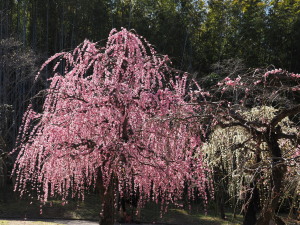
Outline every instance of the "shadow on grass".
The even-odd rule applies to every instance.
[[[100,202],[96,200],[94,194],[87,197],[85,202],[77,200],[70,200],[67,204],[63,204],[61,200],[56,200],[54,199],[41,207],[41,203],[37,200],[26,198],[21,199],[17,196],[11,196],[11,200],[6,202],[0,201],[0,218],[32,219],[39,218],[45,218],[68,219],[79,219],[94,220],[98,220],[99,212],[101,207]],[[42,209],[42,214],[40,213],[40,209]]]
[[[232,221],[230,219],[226,220],[223,220],[211,215],[207,215],[203,212],[196,212],[190,213],[183,209],[170,208],[166,213],[160,216],[160,209],[157,205],[149,203],[150,204],[146,204],[145,208],[141,210],[140,216],[136,219],[144,222],[150,222],[172,224],[177,225],[181,224],[200,225],[198,224],[205,225],[237,225],[242,224],[242,216],[237,216],[237,218]],[[232,214],[227,214],[227,218],[232,218]]]
[[[42,207],[43,213],[40,215],[40,202],[30,199],[20,199],[13,193],[10,201],[6,202],[0,201],[0,218],[33,219],[42,218],[65,219],[96,220],[98,220],[101,204],[98,195],[94,194],[88,194],[84,202],[76,200],[70,200],[68,204],[63,205],[62,201],[53,199],[51,204],[48,203]],[[207,225],[234,225],[241,224],[241,218],[233,222],[229,221],[225,221],[211,215],[206,215],[201,212],[201,207],[197,204],[194,208],[200,208],[195,211],[197,212],[189,213],[188,211],[170,206],[169,210],[160,217],[161,210],[159,205],[149,202],[145,207],[141,209],[139,215],[133,217],[134,221],[154,223],[181,224],[187,224],[192,225],[196,224]],[[135,214],[135,210],[128,205],[127,209],[129,213]],[[233,218],[229,214],[227,218]]]

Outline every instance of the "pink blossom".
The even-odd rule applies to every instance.
[[[269,76],[270,72],[269,71],[267,72],[263,75],[264,78],[265,76],[265,78]]]
[[[224,83],[227,85],[230,86],[235,86],[236,84],[236,82],[232,80],[230,80]]]
[[[206,165],[202,160],[201,143],[199,136],[204,130],[199,126],[189,126],[198,122],[197,118],[191,117],[196,110],[201,112],[201,108],[184,102],[184,96],[191,94],[187,92],[187,73],[181,78],[176,76],[173,81],[167,84],[165,76],[172,77],[167,57],[159,57],[155,50],[146,40],[142,40],[135,34],[123,29],[118,33],[114,28],[110,33],[105,48],[98,49],[96,44],[86,40],[74,49],[73,53],[60,53],[50,58],[43,66],[47,65],[59,56],[63,58],[67,66],[65,75],[57,73],[51,79],[41,114],[36,113],[30,105],[24,116],[15,151],[20,151],[13,170],[17,175],[15,189],[20,191],[21,195],[26,191],[25,187],[31,185],[31,189],[42,190],[39,194],[39,199],[44,202],[51,196],[61,195],[63,202],[69,195],[84,198],[84,193],[90,186],[94,186],[100,169],[104,187],[107,189],[113,176],[119,181],[116,187],[119,193],[140,191],[141,199],[150,200],[151,194],[154,201],[164,196],[166,202],[182,198],[184,191],[184,181],[191,183],[188,193],[191,198],[195,187],[203,198],[207,200],[207,189],[211,184],[207,176],[209,172]],[[198,84],[195,84],[202,95],[209,96],[209,92],[203,92]],[[93,70],[92,74],[86,77],[87,72]]]
[[[209,92],[201,92],[201,95],[204,96],[208,96],[209,98],[210,94]]]
[[[300,78],[300,74],[295,74],[293,73],[289,75],[292,77],[295,78]]]
[[[241,80],[241,77],[239,75],[235,80],[237,83]]]
[[[260,81],[262,80],[258,80],[254,82],[254,85],[256,85],[262,82]]]

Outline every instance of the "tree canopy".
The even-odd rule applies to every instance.
[[[89,3],[76,0],[22,0],[18,1],[8,0],[3,0],[0,5],[1,17],[1,39],[13,36],[36,51],[44,53],[46,57],[61,51],[73,49],[86,38],[96,41],[105,39],[112,28],[121,28],[134,29],[141,35],[145,36],[156,47],[158,51],[169,55],[177,68],[185,71],[194,72],[204,75],[211,72],[211,65],[220,61],[234,58],[244,60],[246,67],[265,67],[271,64],[289,71],[299,72],[299,37],[299,1],[282,0],[270,1],[262,0],[258,1],[250,0],[245,1],[229,0],[222,1],[216,0],[203,1],[181,0],[162,0],[158,1],[146,0],[90,0]]]
[[[99,176],[106,190],[115,181],[115,190],[122,196],[127,189],[139,194],[142,204],[144,200],[153,200],[174,201],[181,198],[187,181],[188,185],[188,196],[192,197],[195,190],[207,201],[207,190],[211,190],[207,167],[202,160],[202,155],[198,148],[201,144],[200,138],[201,126],[192,126],[196,118],[187,118],[199,107],[185,103],[184,98],[187,88],[186,77],[172,77],[167,56],[159,56],[148,42],[123,28],[121,31],[112,30],[105,47],[97,48],[96,44],[87,40],[73,51],[56,54],[47,61],[44,66],[56,58],[60,58],[54,69],[55,74],[50,80],[42,110],[39,114],[31,104],[27,110],[21,129],[18,150],[20,150],[15,166],[17,177],[17,189],[23,193],[28,185],[38,190],[39,199],[46,203],[48,197],[59,193],[65,201],[71,189],[71,196],[84,198],[84,192],[90,186],[95,185]],[[65,64],[64,72],[60,74],[59,64]]]

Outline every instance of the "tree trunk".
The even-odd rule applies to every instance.
[[[26,7],[27,9],[26,2],[27,1],[23,0],[22,5],[23,3],[23,36],[22,41],[24,46],[26,46],[26,34],[27,18],[26,12],[27,13]]]
[[[247,191],[246,198],[245,202],[246,206],[244,218],[243,225],[255,225],[257,221],[256,215],[259,207],[259,193],[258,189],[255,184],[251,185],[254,187],[252,191]]]
[[[250,184],[250,190],[247,190],[246,192],[245,201],[244,208],[245,206],[244,213],[244,218],[243,225],[255,225],[257,221],[257,214],[259,210],[260,206],[260,195],[259,190],[257,186],[257,180],[259,179],[259,175],[255,175],[255,173],[252,181]],[[260,150],[257,150],[255,154],[255,162],[257,163],[261,162],[261,154]]]
[[[221,193],[219,197],[221,197],[217,200],[218,202],[219,215],[221,219],[225,220],[226,218],[224,207],[224,193]]]
[[[1,197],[4,203],[8,202],[7,201],[7,169],[5,159],[2,158],[0,154],[0,193],[2,193],[2,195]]]
[[[226,218],[224,207],[225,190],[224,185],[225,185],[223,180],[222,179],[222,175],[224,174],[219,167],[215,167],[214,170],[215,171],[214,176],[214,180],[216,181],[215,186],[215,198],[217,202],[217,207],[218,215],[221,219],[225,220]]]
[[[286,166],[283,161],[282,156],[281,150],[277,141],[275,132],[270,132],[269,137],[268,135],[267,143],[272,155],[271,179],[270,192],[271,190],[269,201],[265,203],[265,204],[259,217],[256,225],[285,225],[285,222],[276,215],[276,211],[279,205],[280,195],[284,185],[283,183],[286,172]]]
[[[110,184],[107,188],[107,190],[103,185],[103,183],[102,174],[100,170],[99,171],[97,182],[97,187],[99,191],[100,197],[102,204],[102,208],[100,213],[100,217],[99,224],[102,225],[114,225],[115,219],[115,204],[114,185],[114,181],[113,176],[110,182]]]

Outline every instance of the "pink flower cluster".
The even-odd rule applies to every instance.
[[[223,86],[223,85],[227,86],[231,86],[233,87],[238,85],[242,85],[241,84],[240,82],[241,78],[239,75],[237,78],[233,80],[229,77],[226,77],[223,82],[218,82],[217,86],[218,85],[219,86]]]
[[[291,73],[290,76],[294,78],[300,78],[300,74]]]
[[[225,79],[221,82],[218,82],[217,85],[219,86],[223,86],[222,90],[222,94],[224,92],[231,87],[234,88],[238,86],[243,86],[244,84],[243,82],[239,82],[241,81],[241,77],[239,76],[233,80],[229,77],[223,78]]]
[[[277,69],[271,70],[267,72],[262,76],[266,78],[267,77],[272,74],[282,73],[285,72],[285,71],[279,68],[280,69]]]

